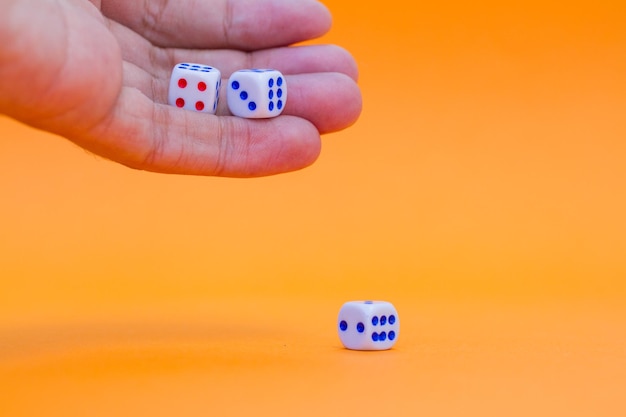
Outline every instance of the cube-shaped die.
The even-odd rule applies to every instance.
[[[229,109],[233,115],[246,118],[266,118],[275,117],[282,113],[287,99],[287,88],[284,76],[279,71],[271,69],[246,69],[234,72],[229,79],[227,89],[227,100]]]
[[[391,348],[395,343],[399,334],[399,320],[397,312],[395,308],[391,303],[384,301],[351,301],[345,303],[341,308],[338,317],[338,331],[339,337],[342,343],[347,349],[358,350],[386,350]]]
[[[168,104],[184,109],[215,114],[219,98],[219,91],[221,83],[221,74],[218,69],[205,65],[189,63],[180,63],[174,67],[171,77],[168,94]]]

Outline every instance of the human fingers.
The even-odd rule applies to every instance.
[[[316,159],[320,151],[320,136],[316,128],[305,119],[287,115],[271,119],[257,120],[192,112],[153,102],[135,88],[124,88],[119,98],[119,105],[99,126],[70,138],[81,146],[95,153],[133,168],[165,173],[242,177],[252,177],[270,175],[296,170],[308,166]]]
[[[333,44],[294,46],[273,48],[247,52],[231,49],[187,49],[154,47],[151,43],[126,27],[116,22],[107,21],[110,31],[117,39],[122,51],[123,59],[143,69],[153,77],[167,79],[173,67],[180,62],[192,62],[204,64],[216,67],[226,76],[237,70],[245,68],[275,68],[286,74],[325,72],[341,72],[356,80],[358,76],[358,68],[353,56],[343,48]]]
[[[174,65],[181,62],[191,62],[204,63],[217,67],[226,76],[237,70],[247,68],[271,68],[278,69],[284,74],[296,74],[326,72],[336,72],[345,74],[357,81],[358,77],[358,67],[352,55],[345,49],[336,45],[308,45],[306,46],[299,46],[275,48],[249,52],[244,52],[233,50],[182,50],[178,49],[163,51],[159,64],[154,70],[166,70],[160,76],[168,75]]]
[[[320,133],[324,134],[343,130],[356,122],[362,110],[362,98],[360,90],[354,80],[344,74],[338,73],[318,73],[314,74],[300,74],[287,76],[288,98],[283,114],[295,116],[306,119],[313,123]]]
[[[286,45],[318,37],[327,32],[331,24],[331,17],[327,8],[317,0],[203,0],[199,1],[183,0],[174,2],[166,0],[140,1],[112,0],[101,0],[101,9],[104,15],[127,26],[147,39],[156,46],[186,48],[234,48],[244,50],[254,50]]]
[[[143,88],[144,92],[154,99],[163,103],[173,66],[181,62],[191,62],[209,65],[219,69],[223,77],[227,77],[236,70],[247,68],[270,68],[279,69],[284,75],[301,74],[312,74],[320,72],[333,72],[345,74],[356,81],[358,77],[357,63],[349,52],[337,45],[312,45],[274,48],[250,52],[226,49],[212,50],[193,50],[170,48],[156,48],[143,38],[118,23],[109,21],[109,27],[121,46],[124,61],[137,67],[133,79],[144,85],[149,85],[149,89]]]

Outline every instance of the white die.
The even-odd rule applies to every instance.
[[[215,114],[219,98],[219,91],[221,83],[221,74],[218,69],[205,65],[189,63],[180,63],[174,67],[170,81],[168,96],[168,104],[184,109]]]
[[[229,79],[227,89],[227,98],[228,106],[232,114],[236,116],[248,118],[264,118],[275,117],[282,113],[287,99],[287,88],[284,76],[279,71],[270,69],[247,69],[234,72]]]
[[[399,334],[399,320],[397,312],[395,308],[391,303],[383,301],[351,301],[345,303],[340,310],[338,318],[338,331],[339,337],[342,343],[347,349],[358,350],[386,350],[391,348],[395,343]]]

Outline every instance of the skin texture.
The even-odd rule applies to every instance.
[[[1,0],[0,5],[0,112],[32,126],[64,136],[89,151],[133,168],[165,173],[243,177],[265,176],[300,169],[316,161],[321,145],[320,135],[344,129],[356,121],[361,111],[361,95],[356,83],[357,69],[354,59],[346,50],[334,45],[292,46],[297,43],[321,36],[330,28],[331,18],[327,9],[316,0],[100,0]],[[201,114],[166,105],[169,78],[173,67],[177,62],[197,62],[220,68],[223,78],[242,68],[275,68],[285,74],[289,88],[289,99],[282,115],[276,118],[259,120],[237,118],[230,115],[223,99],[220,103],[217,115]]]

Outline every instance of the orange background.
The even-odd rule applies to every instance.
[[[248,180],[171,176],[133,171],[84,152],[70,143],[0,117],[0,416],[17,416],[374,415],[433,416],[626,415],[626,354],[626,6],[610,1],[580,2],[403,2],[368,4],[354,0],[328,0],[335,24],[323,40],[349,48],[360,64],[364,109],[360,122],[346,131],[326,136],[320,160],[310,168],[291,174]],[[397,347],[387,352],[353,352],[342,349],[336,334],[336,315],[343,301],[368,298],[393,301],[403,322]]]

